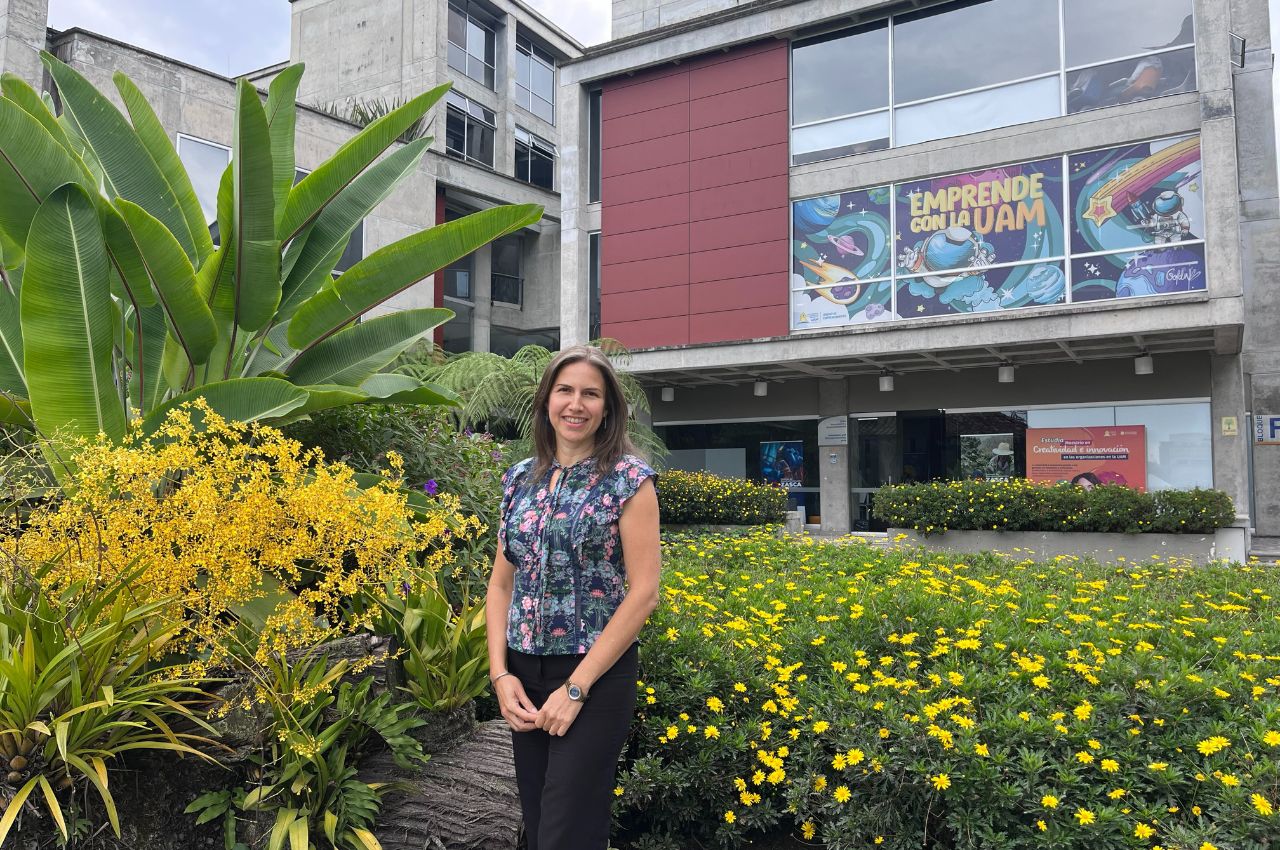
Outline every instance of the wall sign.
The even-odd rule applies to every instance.
[[[1280,445],[1280,415],[1261,414],[1254,416],[1254,444],[1259,445]]]
[[[848,442],[848,423],[849,419],[847,415],[824,418],[818,424],[818,446],[846,446]]]

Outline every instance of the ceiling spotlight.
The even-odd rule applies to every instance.
[[[1154,373],[1154,364],[1153,357],[1144,352],[1134,359],[1134,371],[1135,375],[1149,375]]]
[[[664,402],[670,402],[674,401],[675,395],[675,387],[666,386],[661,388],[661,400]]]
[[[882,392],[890,392],[894,390],[894,376],[886,372],[879,376],[879,390]]]
[[[1011,383],[1015,382],[1015,378],[1016,368],[1012,365],[1005,364],[998,367],[998,383]]]
[[[766,381],[758,380],[754,382],[753,391],[754,396],[759,397],[763,397],[767,395],[768,389],[768,385]]]

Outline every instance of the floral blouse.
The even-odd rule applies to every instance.
[[[592,457],[566,468],[556,463],[542,476],[533,479],[534,457],[518,462],[504,473],[498,545],[515,569],[512,603],[508,615],[507,646],[519,651],[539,655],[562,655],[587,653],[625,596],[625,574],[618,522],[625,502],[636,493],[644,480],[657,475],[642,459],[626,454],[607,474],[598,473]],[[554,488],[549,484],[556,468],[562,473]]]

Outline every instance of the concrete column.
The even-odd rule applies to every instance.
[[[844,535],[851,530],[848,445],[842,446],[819,446],[818,450],[821,508],[821,531],[825,534]],[[848,416],[849,411],[847,382],[842,379],[823,379],[818,382],[818,409],[821,417]]]
[[[560,254],[560,327],[562,348],[589,341],[590,304],[589,283],[589,238],[584,226],[586,200],[588,196],[589,104],[586,90],[572,78],[572,65],[559,72],[560,83],[557,108],[561,146],[559,162],[562,212]]]
[[[43,90],[43,67],[38,54],[47,47],[48,0],[0,0],[0,70],[15,74],[38,90]]]
[[[516,117],[514,108],[517,88],[516,65],[517,17],[509,12],[504,19],[504,24],[496,34],[495,54],[496,62],[496,82],[499,106],[496,116],[497,130],[494,168],[499,174],[514,175],[514,145]]]
[[[1245,385],[1241,361],[1239,355],[1212,355],[1211,360],[1212,375],[1211,404],[1211,434],[1215,488],[1222,490],[1232,498],[1240,524],[1248,524],[1250,490],[1247,452],[1250,436],[1246,419]],[[1223,435],[1223,419],[1234,416],[1238,427],[1237,436]]]
[[[476,351],[487,352],[491,350],[492,294],[492,245],[488,244],[477,250],[473,256],[473,294],[472,341],[471,350]]]

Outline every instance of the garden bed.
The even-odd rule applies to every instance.
[[[951,531],[926,535],[911,529],[889,528],[889,537],[934,550],[969,553],[996,552],[1043,559],[1066,556],[1091,558],[1101,562],[1144,562],[1156,557],[1163,559],[1184,559],[1199,563],[1220,560],[1244,562],[1247,556],[1245,528],[1231,527],[1204,534],[1116,533],[1018,531]]]

